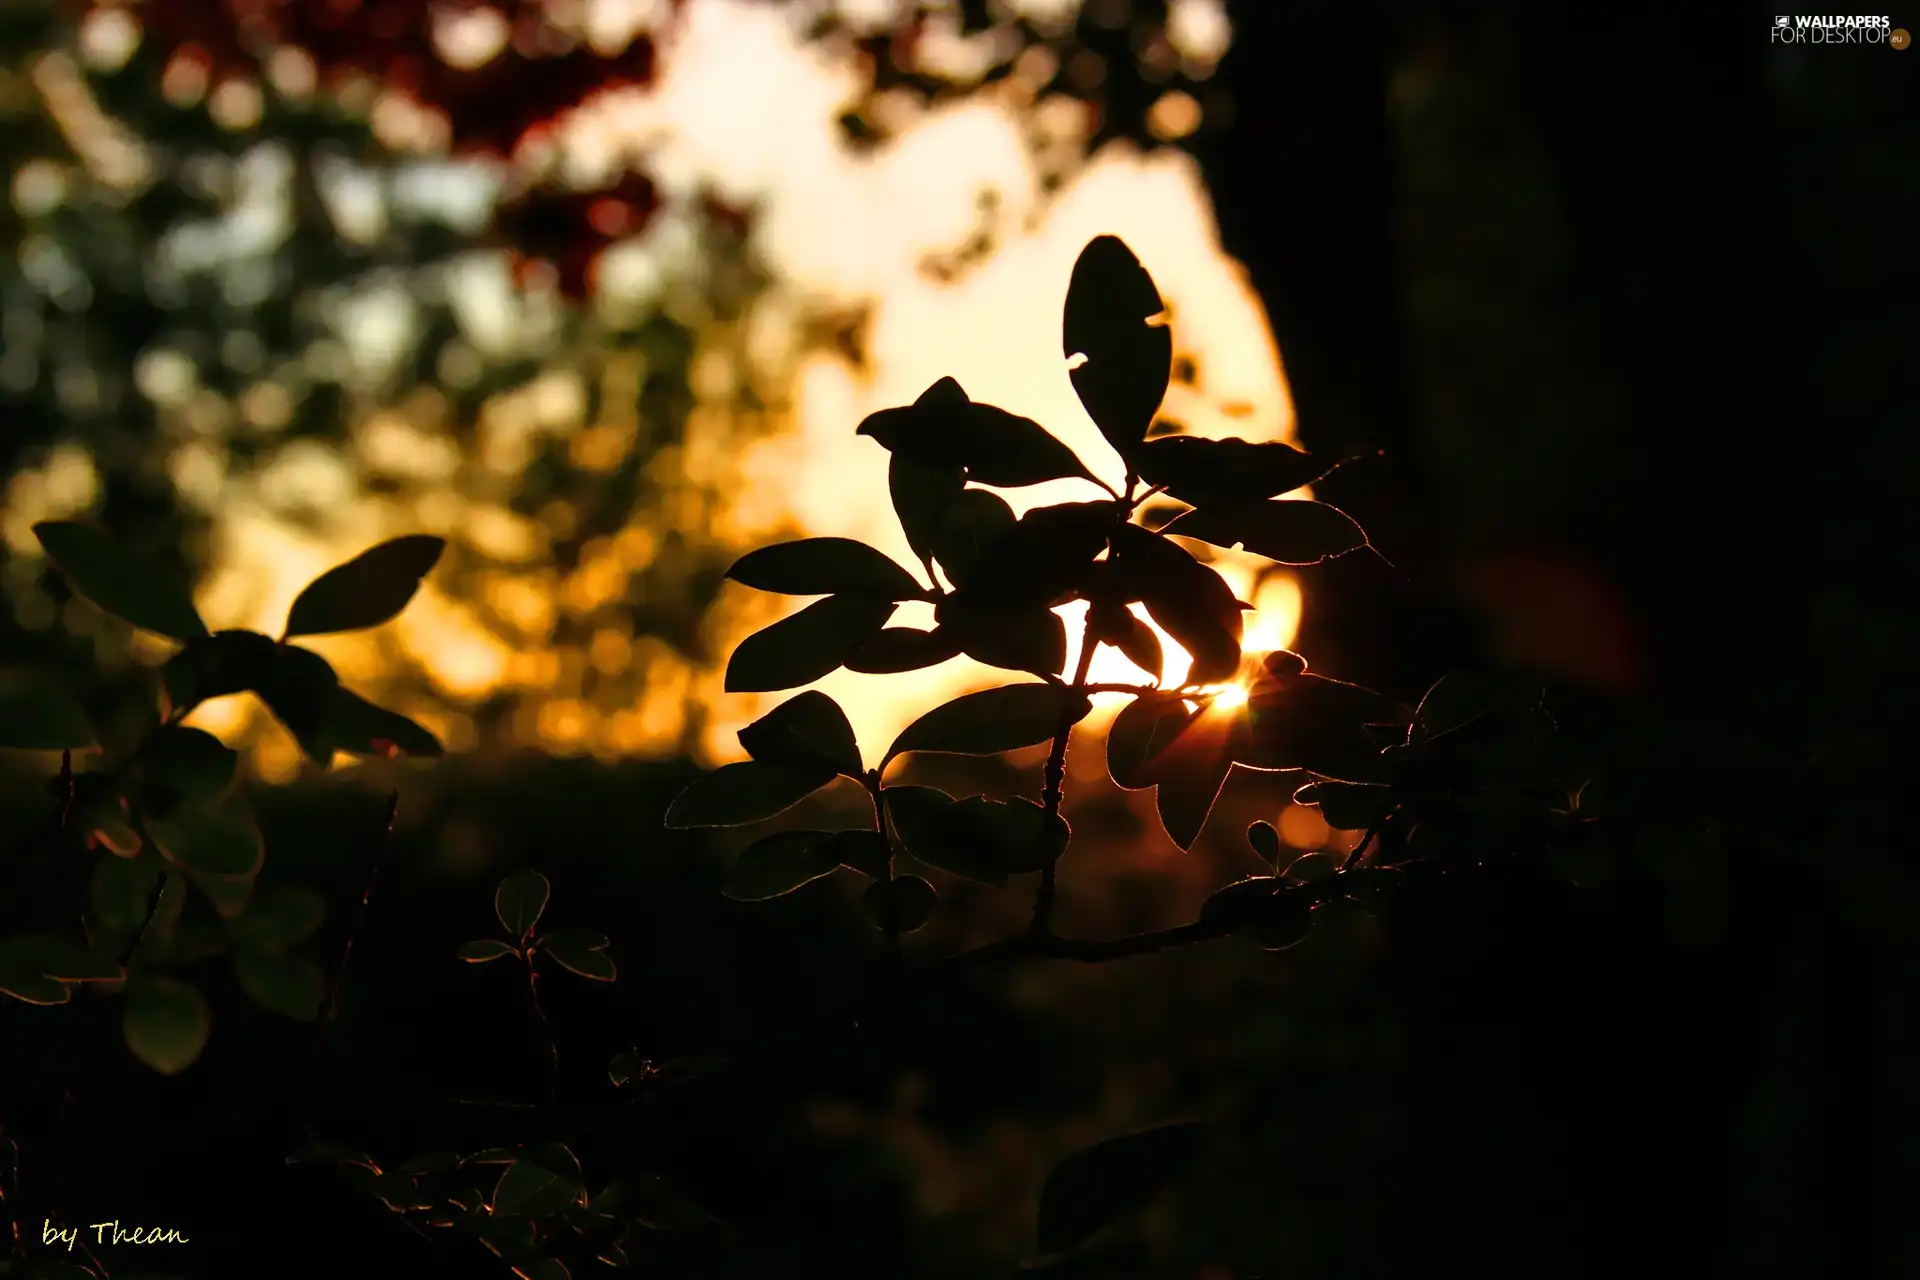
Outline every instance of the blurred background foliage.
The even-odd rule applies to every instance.
[[[1520,5],[1233,5],[1068,1],[794,4],[780,7],[849,87],[832,106],[849,148],[884,148],[944,105],[984,94],[1015,104],[1047,193],[1103,155],[1179,147],[1198,165],[1225,249],[1267,311],[1304,445],[1373,457],[1322,485],[1384,551],[1289,577],[1304,653],[1320,668],[1410,697],[1452,663],[1492,653],[1568,682],[1572,722],[1637,763],[1628,787],[1653,833],[1612,888],[1579,898],[1537,885],[1438,903],[1409,919],[1343,921],[1281,958],[1234,943],[1100,967],[1040,967],[973,984],[896,1045],[828,1037],[771,1073],[680,1083],[587,1157],[613,1167],[637,1152],[739,1228],[740,1249],[702,1274],[1005,1275],[1026,1252],[1043,1172],[1073,1145],[1182,1114],[1219,1118],[1228,1139],[1202,1175],[1145,1216],[1141,1256],[1105,1262],[1103,1276],[1391,1275],[1445,1261],[1586,1275],[1655,1255],[1702,1270],[1897,1271],[1920,1253],[1899,1189],[1913,1186],[1911,866],[1898,849],[1893,752],[1911,712],[1912,537],[1893,437],[1917,266],[1890,249],[1920,214],[1911,80],[1888,75],[1889,50],[1768,50],[1763,31],[1632,4],[1595,19]],[[657,817],[708,747],[726,644],[754,623],[719,588],[732,555],[793,515],[738,503],[748,443],[788,432],[809,352],[871,366],[867,314],[784,281],[757,244],[755,210],[651,165],[645,140],[563,145],[603,98],[646,94],[701,4],[17,2],[0,7],[0,141],[12,185],[0,212],[0,451],[5,489],[0,658],[86,687],[110,751],[150,721],[155,650],[67,591],[34,548],[32,522],[73,514],[176,559],[212,618],[269,629],[312,573],[385,535],[438,532],[451,551],[401,623],[321,646],[351,684],[433,727],[458,755],[427,774],[380,762],[317,776],[243,699],[203,723],[252,743],[270,875],[326,890],[338,945],[372,857],[373,789],[400,788],[402,814],[324,1088],[261,1089],[302,1045],[287,1027],[223,997],[207,1059],[175,1081],[133,1067],[103,1006],[7,1008],[9,1131],[76,1157],[28,1167],[38,1204],[180,1225],[199,1241],[183,1275],[260,1274],[263,1241],[307,1240],[275,1273],[325,1276],[391,1257],[422,1273],[470,1274],[316,1173],[278,1165],[303,1126],[398,1157],[431,1145],[508,1141],[499,1115],[448,1095],[515,1096],[530,1043],[509,996],[450,957],[484,926],[493,878],[526,863],[554,877],[556,909],[613,932],[623,983],[553,1000],[563,1061],[584,1092],[616,1051],[663,1060],[751,1045],[842,990],[875,957],[832,879],[773,904],[728,903],[717,889],[737,840],[659,834]],[[1172,858],[1151,814],[1104,779],[1091,743],[1072,754],[1064,929],[1089,934],[1174,923],[1251,864],[1237,832],[1267,816],[1301,849],[1352,843],[1242,774],[1190,856]],[[1019,927],[1017,897],[958,884],[920,945],[932,952]],[[986,207],[973,233],[921,264],[934,280],[963,280],[1004,246]],[[1038,794],[1037,759],[940,774],[941,782]],[[46,805],[34,762],[10,762],[8,809],[22,827]]]

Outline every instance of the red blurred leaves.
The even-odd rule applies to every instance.
[[[210,84],[237,78],[257,80],[275,49],[296,48],[312,58],[323,93],[362,77],[445,119],[453,155],[510,160],[520,148],[552,131],[565,115],[600,94],[649,85],[657,73],[656,43],[644,32],[615,54],[595,52],[550,19],[556,7],[542,0],[149,0],[136,10],[149,44],[166,56],[190,58],[202,67]],[[642,231],[660,203],[653,182],[641,175],[626,175],[611,189],[575,192],[536,188],[502,211],[500,226],[525,267],[549,263],[567,297],[582,297],[590,286],[593,264],[609,243]],[[491,12],[504,22],[506,39],[491,56],[468,66],[449,62],[435,42],[436,19]]]

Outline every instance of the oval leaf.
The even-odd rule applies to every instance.
[[[806,691],[785,702],[765,716],[740,730],[737,736],[743,748],[758,762],[828,768],[850,777],[859,778],[862,773],[862,761],[854,730],[840,706],[830,696],[818,691]]]
[[[155,846],[170,863],[199,875],[230,880],[248,879],[258,873],[265,853],[260,831],[250,818],[235,809],[192,806],[178,809],[164,818],[149,820],[146,826]]]
[[[164,793],[170,807],[172,801],[179,799],[212,803],[231,787],[239,756],[210,733],[186,726],[168,726],[159,730],[151,741],[141,770],[149,784]]]
[[[726,669],[724,688],[728,692],[774,692],[811,683],[834,671],[863,647],[884,627],[896,608],[894,601],[859,595],[835,595],[820,600],[745,639],[732,653]]]
[[[58,683],[45,675],[30,678],[10,677],[0,684],[0,747],[28,750],[81,750],[95,747],[96,739],[84,708]]]
[[[815,537],[768,546],[754,551],[735,562],[725,576],[759,590],[790,595],[811,596],[846,594],[871,596],[881,600],[903,601],[923,598],[928,592],[911,574],[877,549],[855,540],[839,537]]]
[[[901,875],[890,881],[880,880],[870,884],[859,900],[859,911],[875,928],[886,930],[889,909],[894,913],[899,933],[904,935],[922,928],[930,918],[938,900],[937,892],[929,882],[919,876]]]
[[[492,1208],[495,1215],[515,1215],[536,1218],[553,1216],[572,1206],[586,1204],[586,1188],[578,1161],[570,1149],[561,1144],[550,1143],[523,1154],[508,1165],[494,1191]]]
[[[1109,728],[1106,747],[1109,776],[1119,786],[1130,791],[1152,787],[1158,780],[1158,760],[1200,715],[1178,697],[1170,695],[1140,695],[1122,709]]]
[[[243,991],[261,1007],[299,1021],[313,1021],[317,1018],[325,987],[325,977],[313,962],[304,957],[250,949],[236,951],[234,958],[236,976]]]
[[[284,635],[288,637],[360,630],[378,626],[398,615],[413,597],[425,575],[434,567],[445,549],[444,539],[425,535],[411,535],[383,542],[321,575],[302,590],[291,607]]]
[[[161,864],[158,858],[148,856],[131,858],[105,857],[96,862],[89,880],[89,914],[91,919],[110,932],[127,936],[138,931],[146,920],[161,875]]]
[[[891,786],[884,791],[887,809],[905,850],[923,863],[955,876],[1005,888],[1009,878],[998,850],[989,843],[986,834],[956,812],[957,803],[953,797],[935,788],[918,786]]]
[[[352,755],[391,758],[398,755],[427,758],[444,755],[444,747],[431,732],[406,716],[376,705],[344,688],[334,687],[327,699],[319,736],[327,749]]]
[[[963,648],[951,635],[908,628],[886,627],[843,663],[848,670],[868,674],[892,674],[922,669],[942,663],[960,655]]]
[[[835,833],[820,850],[821,856],[832,856],[838,860],[838,864],[876,879],[885,877],[890,859],[890,852],[886,841],[877,831],[854,829]]]
[[[1283,894],[1274,896],[1256,916],[1254,922],[1255,936],[1261,949],[1275,951],[1287,949],[1303,941],[1311,930],[1314,908],[1296,895]]]
[[[1038,683],[1007,686],[963,695],[923,715],[904,730],[888,750],[889,759],[912,750],[969,755],[991,755],[1044,743],[1083,719],[1092,706],[1084,695],[1064,686]]]
[[[259,888],[252,897],[242,915],[227,922],[227,931],[235,941],[257,950],[278,951],[296,946],[315,934],[326,916],[326,901],[319,893],[301,886],[273,885]]]
[[[1234,762],[1227,752],[1225,737],[1204,727],[1202,732],[1187,735],[1156,761],[1157,782],[1156,807],[1166,832],[1183,851],[1190,848],[1201,832]]]
[[[894,509],[911,548],[923,561],[933,557],[935,539],[947,510],[963,491],[966,481],[964,468],[957,466],[930,466],[900,453],[894,453],[889,463],[889,492]]]
[[[1360,783],[1383,780],[1389,766],[1368,727],[1381,723],[1406,723],[1406,710],[1390,699],[1361,687],[1305,673],[1281,679],[1263,679],[1255,682],[1240,716],[1234,721],[1232,751],[1234,759],[1250,767],[1268,770],[1302,769],[1326,779]]]
[[[1144,1205],[1156,1192],[1191,1166],[1205,1150],[1208,1131],[1205,1125],[1190,1122],[1167,1125],[1107,1141],[1068,1156],[1049,1174],[1040,1201],[1038,1243],[1043,1252],[1056,1252],[1076,1246],[1114,1220]]]
[[[125,1041],[138,1060],[164,1075],[178,1074],[199,1059],[210,1035],[211,1013],[200,991],[179,979],[145,972],[129,979],[123,1000],[122,1027]]]
[[[616,965],[604,951],[610,944],[607,935],[584,929],[567,928],[552,931],[542,936],[538,945],[561,965],[575,974],[598,981],[614,981],[617,976]]]
[[[1258,857],[1270,866],[1277,867],[1283,852],[1277,829],[1270,823],[1263,821],[1256,821],[1247,828],[1246,837],[1250,846]]]
[[[1147,485],[1165,489],[1171,496],[1192,505],[1258,501],[1288,493],[1323,478],[1338,465],[1307,454],[1282,442],[1252,443],[1239,438],[1211,439],[1175,434],[1149,441],[1140,448],[1136,457],[1138,475]]]
[[[932,554],[951,582],[961,584],[970,579],[974,568],[988,548],[1019,523],[1009,504],[998,495],[984,489],[966,489],[947,506],[942,521],[932,537]]]
[[[1132,465],[1132,458],[1161,404],[1170,381],[1173,355],[1170,329],[1165,324],[1149,326],[1147,321],[1165,311],[1165,304],[1151,277],[1131,250],[1118,238],[1107,234],[1090,241],[1076,260],[1063,312],[1062,349],[1065,356],[1085,355],[1085,361],[1069,373],[1081,402],[1108,442]]]
[[[185,642],[206,637],[210,633],[196,611],[187,587],[164,565],[116,545],[105,533],[89,525],[67,520],[35,524],[33,532],[74,590],[105,611],[145,630]]]
[[[777,832],[746,847],[735,861],[724,891],[726,896],[738,901],[760,901],[782,896],[838,869],[840,865],[837,849],[831,842],[831,833],[809,830]]]
[[[679,829],[743,825],[773,817],[830,782],[836,775],[829,765],[751,760],[723,765],[686,788],[671,804],[664,818],[666,827]]]
[[[66,982],[115,981],[125,976],[125,972],[117,962],[97,954],[82,936],[56,933],[17,935],[0,942],[0,971],[34,974]]]
[[[1330,827],[1340,830],[1368,830],[1383,818],[1391,805],[1391,791],[1385,786],[1332,782],[1316,782],[1300,788],[1293,797],[1297,804],[1319,808],[1324,819]]]
[[[1224,548],[1239,548],[1286,565],[1312,565],[1364,548],[1368,543],[1360,526],[1344,513],[1324,503],[1303,500],[1218,502],[1186,512],[1164,526],[1163,533],[1192,538]]]
[[[998,487],[1022,487],[1063,478],[1093,478],[1071,449],[1032,420],[988,404],[972,402],[956,379],[945,377],[933,384],[910,407],[883,410],[864,419],[856,434],[869,436],[897,455],[905,455],[929,470],[964,467],[970,480]]]
[[[496,889],[495,904],[497,918],[512,937],[523,938],[531,932],[544,912],[550,896],[550,883],[542,873],[528,869],[523,869],[503,879]]]
[[[513,946],[497,939],[478,939],[461,944],[456,952],[458,958],[469,963],[484,963],[518,953]]]

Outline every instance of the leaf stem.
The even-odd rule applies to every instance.
[[[330,984],[325,1019],[330,1022],[337,1016],[340,991],[355,942],[362,930],[368,916],[371,897],[376,888],[382,855],[391,839],[397,815],[398,794],[395,790],[390,795],[385,817],[353,924],[348,932],[339,961]]]
[[[524,963],[530,1006],[546,1051],[547,1099],[550,1106],[557,1099],[559,1064],[556,1039],[537,989],[537,976],[533,960],[533,947],[521,947],[519,954]]]
[[[868,772],[863,780],[873,808],[876,827],[887,849],[883,883],[888,886],[883,907],[882,924],[887,947],[893,958],[896,969],[903,969],[904,963],[896,898],[892,888],[895,876],[896,843],[889,829],[883,798],[883,786],[879,768]]]

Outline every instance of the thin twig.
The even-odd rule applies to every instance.
[[[893,958],[896,970],[904,969],[904,961],[897,903],[894,891],[896,844],[889,830],[880,771],[876,769],[868,772],[864,780],[872,806],[877,830],[886,848],[886,858],[883,883],[887,886],[884,896],[882,923],[886,944]]]
[[[547,1016],[537,990],[537,975],[533,961],[533,949],[524,945],[520,952],[525,968],[530,1006],[543,1041],[547,1057],[547,1099],[550,1106],[557,1100],[559,1068],[557,1045],[550,1021]]]
[[[341,955],[330,984],[325,1019],[330,1022],[337,1016],[340,992],[356,938],[360,935],[368,916],[370,900],[376,888],[382,856],[391,840],[397,816],[398,792],[390,792],[389,802],[380,834],[376,842],[366,884],[358,906],[356,916],[345,941]]]
[[[1055,842],[1055,829],[1062,803],[1066,753],[1074,722],[1071,702],[1063,704],[1063,724],[1055,735],[1044,773],[1042,839],[1045,843],[1040,882],[1036,895],[1030,928],[1031,936],[1047,936],[1056,895],[1057,863],[1063,850]],[[1093,654],[1099,644],[1092,627],[1092,611],[1090,605],[1087,618],[1083,625],[1079,658],[1071,687],[1077,692],[1084,692]]]

